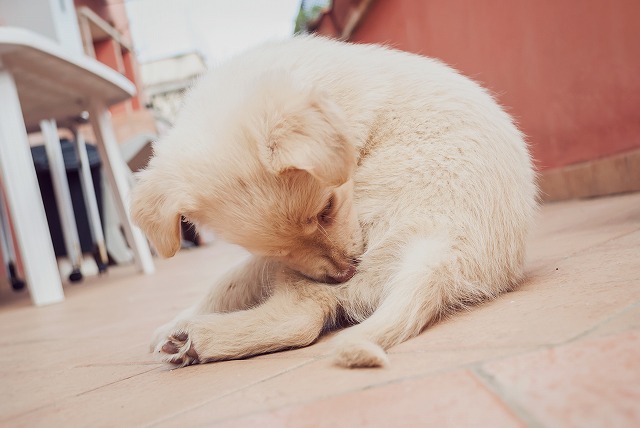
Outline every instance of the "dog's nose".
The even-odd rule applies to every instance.
[[[354,276],[356,272],[356,268],[355,264],[350,264],[348,268],[344,271],[334,276],[327,276],[326,282],[332,284],[336,284],[343,283],[349,280]]]

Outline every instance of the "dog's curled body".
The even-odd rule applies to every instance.
[[[161,359],[181,365],[243,357],[310,344],[340,319],[356,324],[335,335],[335,362],[346,367],[377,366],[386,364],[385,349],[414,336],[431,323],[454,310],[491,298],[512,288],[522,279],[526,236],[536,209],[535,175],[525,141],[511,119],[483,88],[436,60],[372,45],[355,45],[307,36],[264,45],[229,61],[204,77],[187,96],[181,116],[168,136],[155,147],[155,155],[133,192],[132,214],[163,256],[172,256],[180,246],[178,222],[181,214],[197,225],[215,230],[222,238],[245,247],[254,254],[217,282],[205,299],[157,331],[152,344]]]

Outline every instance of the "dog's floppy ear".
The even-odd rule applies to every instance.
[[[356,165],[356,152],[348,134],[348,128],[342,111],[336,104],[314,89],[297,87],[289,81],[276,84],[272,81],[272,91],[265,100],[266,107],[261,111],[264,116],[259,126],[260,134],[258,143],[261,160],[272,172],[279,174],[288,170],[304,170],[324,184],[337,187],[350,179]]]
[[[186,196],[179,185],[175,185],[176,179],[162,174],[156,169],[151,168],[137,174],[138,181],[133,189],[131,203],[131,212],[132,220],[143,230],[158,252],[163,257],[172,257],[181,248],[181,234],[180,230],[181,214],[184,210],[184,200]]]

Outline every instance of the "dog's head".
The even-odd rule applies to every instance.
[[[357,258],[363,250],[362,237],[353,200],[353,175],[356,164],[356,154],[343,113],[338,106],[314,89],[298,85],[288,76],[267,76],[259,81],[248,96],[241,100],[216,128],[215,135],[197,136],[202,143],[187,148],[190,136],[208,132],[204,116],[200,123],[193,120],[178,124],[151,162],[149,168],[141,173],[132,198],[132,218],[145,232],[162,256],[172,257],[180,247],[180,217],[184,216],[194,224],[212,229],[226,240],[244,247],[255,254],[277,259],[290,268],[317,281],[333,283],[345,282],[353,276]],[[205,138],[221,138],[226,141],[209,141]]]

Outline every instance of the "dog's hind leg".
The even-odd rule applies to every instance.
[[[385,285],[385,292],[378,307],[371,316],[358,325],[349,328],[338,334],[334,339],[335,349],[334,360],[336,364],[345,367],[378,367],[388,364],[385,349],[418,335],[426,325],[437,319],[453,306],[467,300],[475,287],[463,281],[460,274],[459,260],[448,239],[444,237],[421,238],[416,236],[400,250],[399,263],[393,274]],[[348,302],[343,302],[349,312]]]

